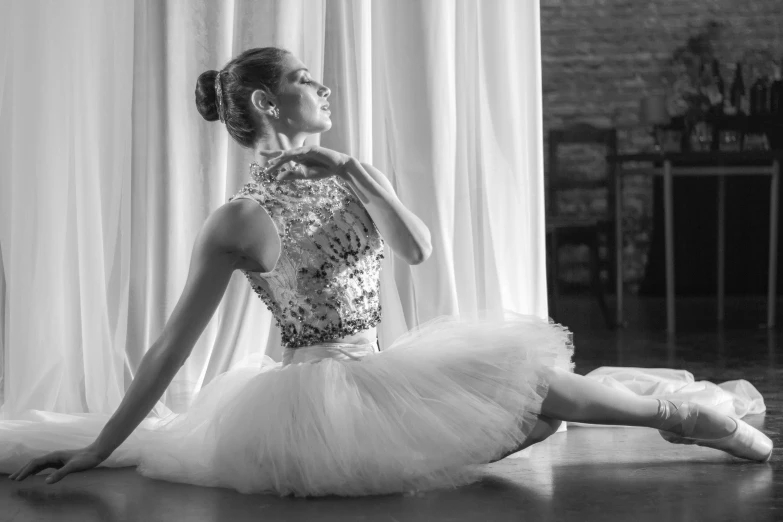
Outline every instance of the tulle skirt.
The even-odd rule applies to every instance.
[[[381,353],[374,345],[322,344],[285,351],[282,363],[263,355],[256,364],[245,364],[221,374],[202,389],[186,412],[148,418],[100,465],[110,467],[134,466],[146,477],[201,485],[231,488],[241,492],[304,496],[404,493],[465,485],[482,478],[481,465],[517,449],[530,435],[548,391],[548,368],[573,369],[571,333],[563,326],[507,311],[503,318],[475,320],[443,315],[407,332]],[[694,401],[736,417],[765,412],[763,397],[749,382],[741,379],[716,385],[707,381],[695,381],[691,373],[677,369],[601,367],[586,375],[623,393]],[[66,414],[29,410],[11,420],[0,421],[0,473],[12,473],[33,458],[55,450],[82,448],[92,443],[111,416],[100,414]]]
[[[232,488],[240,492],[299,496],[388,494],[466,485],[481,477],[479,466],[519,447],[532,431],[548,389],[546,368],[573,369],[571,333],[564,327],[535,317],[506,311],[504,317],[467,319],[445,315],[413,328],[380,353],[374,344],[360,345],[329,343],[287,350],[281,363],[264,356],[259,364],[231,369],[204,386],[186,412],[159,419],[147,418],[101,466],[134,466],[146,477],[200,485]],[[101,415],[71,415],[31,411],[21,420],[0,422],[0,472],[9,473],[47,451],[83,447],[93,442],[109,417]]]

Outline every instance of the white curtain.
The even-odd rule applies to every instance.
[[[382,273],[380,343],[381,350],[409,328],[442,314],[473,314],[479,309],[507,309],[546,317],[539,28],[539,0],[71,0],[3,0],[0,21],[0,326],[3,417],[9,418],[26,409],[66,412],[113,413],[130,383],[142,357],[161,332],[185,284],[192,246],[204,219],[248,181],[249,153],[232,142],[220,123],[208,123],[199,116],[193,99],[197,76],[205,70],[222,68],[233,56],[250,47],[279,46],[294,52],[331,89],[332,131],[307,141],[339,150],[376,166],[388,176],[403,203],[424,221],[432,231],[433,254],[425,263],[411,267],[387,251]],[[280,336],[268,310],[237,271],[221,305],[154,412],[183,411],[203,385],[227,369],[263,352],[280,360]]]

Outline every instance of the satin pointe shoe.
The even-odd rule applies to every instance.
[[[726,436],[714,439],[708,439],[692,437],[696,423],[700,413],[700,408],[698,404],[690,402],[675,402],[659,399],[659,434],[668,442],[678,444],[692,444],[724,451],[736,457],[761,462],[768,462],[772,456],[773,442],[764,434],[740,419],[730,417],[737,425],[733,432]]]

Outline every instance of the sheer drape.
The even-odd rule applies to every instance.
[[[274,45],[290,49],[331,89],[332,130],[311,140],[373,164],[388,176],[401,199],[431,229],[434,253],[426,263],[411,267],[387,252],[382,274],[380,342],[381,350],[409,328],[441,314],[471,314],[480,309],[508,309],[546,317],[544,258],[538,0],[419,0],[413,1],[309,0],[247,1],[173,0],[57,1],[5,0],[0,30],[0,339],[3,349],[3,413],[9,419],[25,408],[63,412],[111,413],[117,407],[142,357],[161,332],[185,284],[192,246],[202,222],[247,180],[250,155],[232,142],[221,124],[205,122],[196,111],[193,92],[200,72],[218,68],[246,48]],[[279,361],[281,349],[271,314],[251,291],[242,273],[236,273],[216,314],[154,412],[183,411],[200,388],[218,374],[265,352]]]
[[[129,355],[139,351],[127,342],[129,271],[133,223],[129,213],[131,170],[131,108],[134,78],[133,61],[133,5],[129,2],[51,2],[5,2],[3,9],[3,39],[0,77],[0,237],[5,282],[4,359],[4,406],[10,409],[35,408],[57,411],[85,411],[106,412],[116,407],[124,392],[124,377],[133,361]]]

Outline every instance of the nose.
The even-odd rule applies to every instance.
[[[324,86],[323,87],[321,91],[321,95],[325,98],[328,98],[331,93],[331,91],[328,87]]]

